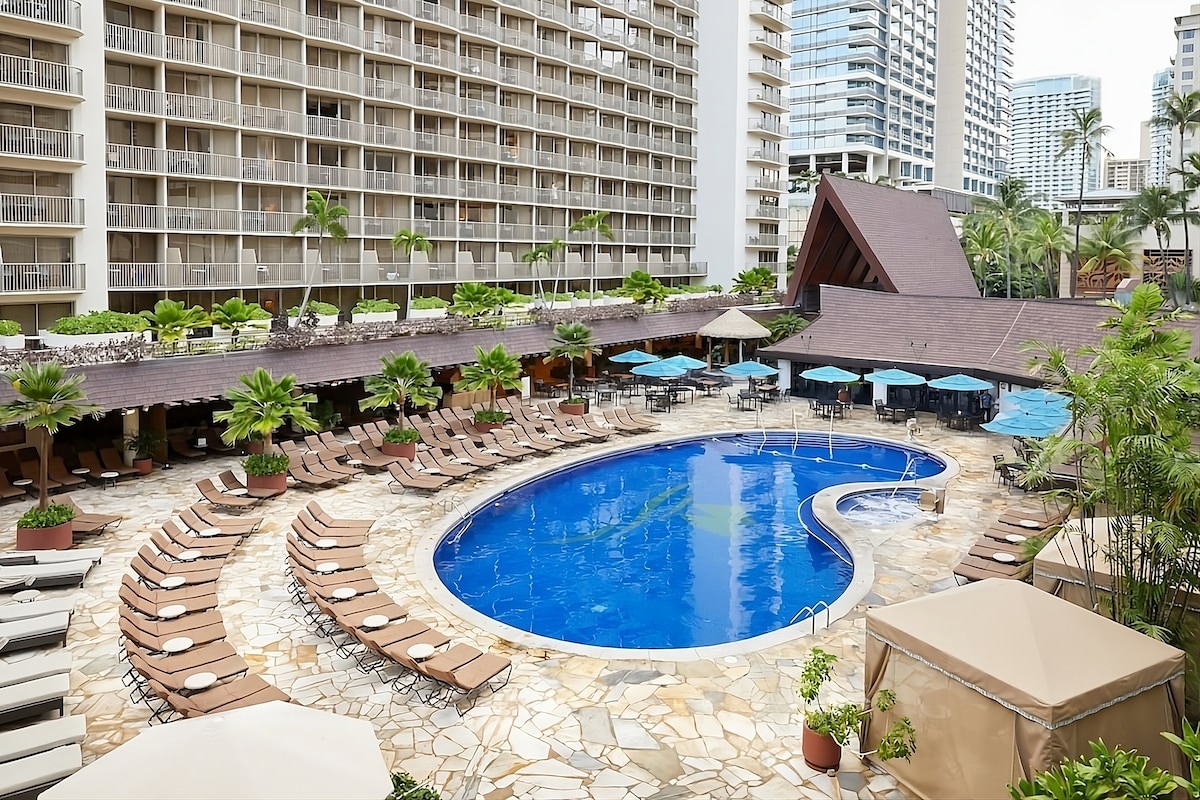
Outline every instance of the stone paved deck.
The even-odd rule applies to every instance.
[[[374,720],[388,764],[434,782],[447,800],[528,798],[532,800],[722,798],[842,800],[902,799],[889,776],[873,773],[847,754],[839,777],[832,779],[805,767],[800,753],[801,718],[793,685],[807,649],[818,644],[840,656],[836,687],[848,697],[862,697],[865,604],[891,603],[954,585],[950,570],[986,521],[1005,507],[1031,503],[993,484],[991,454],[1008,448],[1008,438],[934,430],[930,422],[918,442],[957,458],[962,472],[951,484],[945,516],[897,525],[876,551],[876,580],[865,602],[827,629],[745,655],[670,663],[643,659],[606,660],[518,647],[474,627],[427,597],[412,573],[413,550],[419,535],[444,517],[443,504],[424,497],[389,494],[383,476],[370,476],[335,489],[313,493],[296,489],[262,507],[269,521],[231,557],[217,586],[229,639],[256,671],[304,704]],[[460,639],[510,655],[515,665],[511,684],[461,717],[452,709],[436,711],[392,690],[376,676],[363,676],[310,629],[283,587],[284,533],[298,509],[314,496],[337,517],[380,516],[366,551],[376,581],[418,618]],[[191,483],[237,463],[236,458],[209,458],[104,490],[94,488],[74,493],[85,510],[125,514],[126,522],[99,540],[107,554],[80,591],[68,643],[76,662],[68,711],[88,717],[87,761],[132,738],[147,723],[148,713],[121,685],[117,651],[117,585],[133,553],[170,513],[198,499]],[[709,430],[756,427],[755,414],[731,412],[723,399],[701,399],[670,414],[655,415],[663,430],[636,438],[641,441]],[[580,453],[574,447],[568,453],[507,465],[459,490],[465,492],[547,469]],[[859,408],[853,418],[835,423],[837,431],[903,438],[903,427],[874,422],[870,410]],[[791,427],[794,411],[802,428],[825,428],[829,424],[809,419],[805,404],[781,403],[764,412],[767,427]],[[0,506],[0,550],[13,548],[14,521],[27,503]],[[590,445],[595,452],[631,443],[627,437],[614,445]]]

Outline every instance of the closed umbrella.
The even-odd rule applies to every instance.
[[[637,365],[631,369],[631,373],[645,377],[672,378],[679,377],[687,373],[687,369],[667,362],[666,360]]]
[[[856,374],[833,366],[824,366],[817,368],[810,369],[801,373],[801,377],[808,380],[826,383],[848,383],[858,381],[860,377]]]
[[[780,370],[758,362],[750,361],[727,366],[720,371],[726,374],[737,377],[758,378],[764,378],[777,375]]]
[[[707,366],[706,362],[683,355],[678,355],[671,357],[662,359],[662,362],[676,366],[686,370],[699,369]]]
[[[1057,421],[1041,417],[1037,417],[1019,412],[1006,412],[999,415],[989,422],[983,423],[980,427],[985,430],[994,433],[1027,438],[1043,438],[1059,432],[1066,424],[1067,420]]]
[[[270,800],[384,800],[393,787],[371,722],[347,717],[280,701],[272,702],[147,728],[130,740],[41,794],[45,800],[154,800],[181,796],[193,800],[226,800],[230,798]]]
[[[963,374],[956,374],[931,381],[927,384],[932,388],[943,390],[965,392],[979,392],[993,389],[992,383]]]
[[[873,372],[863,377],[866,381],[883,385],[914,386],[925,384],[927,380],[921,376],[895,368]]]
[[[639,364],[654,362],[660,360],[660,357],[637,349],[635,349],[608,357],[609,361],[618,363]]]

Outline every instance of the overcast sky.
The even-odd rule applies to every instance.
[[[1138,157],[1140,122],[1151,117],[1150,89],[1153,73],[1168,66],[1175,52],[1174,17],[1189,12],[1192,0],[1015,0],[1014,75],[1018,80],[1049,75],[1075,73],[1100,77],[1104,121],[1115,129],[1105,140],[1105,146],[1119,158]]]

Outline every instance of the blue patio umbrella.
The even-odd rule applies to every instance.
[[[777,375],[779,370],[770,366],[753,361],[748,361],[731,365],[724,368],[721,371],[726,374],[737,377],[758,378],[764,378]]]
[[[665,359],[636,366],[631,369],[631,373],[645,377],[672,378],[680,377],[688,371],[682,367],[668,363]]]
[[[641,364],[659,361],[661,357],[636,349],[608,357],[609,361],[617,363]]]
[[[683,355],[677,355],[668,358],[662,359],[662,363],[673,365],[685,370],[700,369],[709,365],[705,362]]]
[[[863,377],[865,381],[889,386],[893,385],[902,386],[915,386],[925,384],[926,379],[918,375],[902,370],[894,368],[873,372]]]
[[[847,383],[859,381],[859,375],[839,368],[834,366],[824,366],[817,368],[810,369],[801,373],[801,377],[808,380],[826,383]]]
[[[1023,413],[1029,416],[1064,424],[1070,421],[1071,417],[1071,411],[1063,406],[1042,404],[1040,405],[1018,406],[1014,413]]]
[[[979,425],[983,429],[993,433],[1030,438],[1042,438],[1059,432],[1066,424],[1068,420],[1057,421],[1047,418],[1031,416],[1020,412],[1004,412],[989,422]]]
[[[979,392],[993,389],[992,383],[963,374],[956,374],[930,381],[927,384],[932,388],[942,390],[966,392]]]
[[[1069,396],[1052,392],[1038,388],[1007,394],[1006,399],[1023,408],[1032,408],[1038,406],[1066,406],[1071,401]]]

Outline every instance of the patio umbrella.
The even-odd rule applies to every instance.
[[[800,374],[803,379],[826,383],[847,383],[859,381],[859,375],[839,368],[834,366],[825,366],[817,368],[809,369]]]
[[[1064,424],[1070,421],[1071,417],[1071,411],[1065,407],[1057,405],[1053,405],[1041,404],[1042,405],[1018,406],[1014,413],[1023,413],[1030,416],[1057,422]]]
[[[1031,408],[1037,406],[1066,406],[1071,401],[1069,396],[1052,392],[1038,388],[1007,394],[1006,399],[1023,408]]]
[[[716,339],[734,339],[739,341],[739,361],[742,361],[742,341],[747,340],[761,339],[770,335],[770,331],[764,326],[754,320],[738,309],[733,308],[726,311],[719,317],[699,328],[698,335]]]
[[[630,370],[633,374],[645,377],[672,378],[680,377],[686,373],[687,369],[667,362],[666,360],[637,365]]]
[[[926,379],[918,375],[895,368],[873,372],[863,377],[866,381],[885,385],[914,386],[925,384]]]
[[[993,433],[1030,438],[1043,438],[1058,432],[1064,427],[1067,421],[1057,421],[1045,418],[1032,416],[1019,412],[1005,412],[990,421],[979,425],[983,429]]]
[[[608,357],[609,361],[618,363],[639,364],[654,362],[660,360],[661,357],[636,349]]]
[[[956,374],[930,381],[927,384],[932,388],[943,390],[966,392],[979,392],[993,389],[992,383],[963,374]]]
[[[727,366],[720,371],[731,376],[753,378],[764,378],[777,375],[780,370],[758,362],[750,361]]]
[[[708,366],[706,362],[683,355],[677,355],[669,358],[662,359],[662,363],[668,364],[679,367],[686,371],[694,369],[699,369]]]
[[[157,800],[175,796],[198,800],[238,798],[293,800],[383,800],[393,788],[372,723],[276,700],[263,704],[147,728],[127,742],[41,794],[47,800]]]

